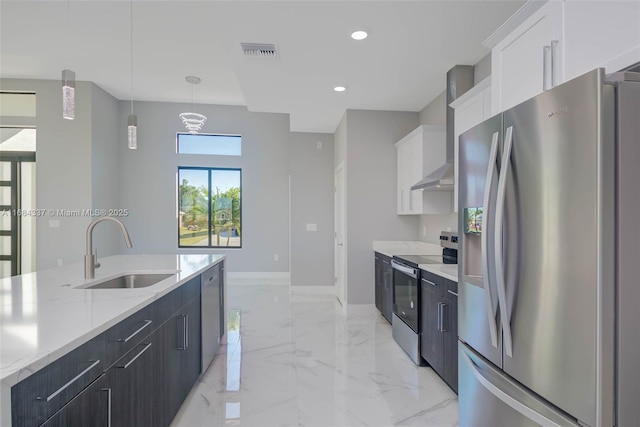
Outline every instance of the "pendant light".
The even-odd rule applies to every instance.
[[[182,120],[188,132],[192,134],[197,134],[202,128],[207,119],[204,115],[198,113],[192,112],[186,112],[179,115]],[[194,92],[194,85],[198,84],[202,81],[199,77],[193,76],[186,76],[185,80],[192,85],[192,95],[191,110],[194,110],[193,106]]]
[[[69,120],[74,120],[75,116],[75,72],[65,68],[62,72],[62,102],[63,118]],[[67,0],[67,29],[68,41],[67,45],[69,45],[71,40],[70,25],[70,0]]]
[[[130,88],[131,92],[130,103],[131,109],[130,114],[128,117],[128,149],[137,149],[137,116],[133,112],[133,0],[130,0]]]

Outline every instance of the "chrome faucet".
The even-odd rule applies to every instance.
[[[128,248],[132,247],[131,240],[128,231],[123,223],[115,217],[99,217],[92,221],[87,228],[86,237],[86,252],[84,257],[85,271],[85,279],[93,279],[95,275],[96,260],[93,253],[93,241],[92,234],[93,230],[98,223],[106,221],[111,221],[117,223],[120,227],[124,237],[125,242]]]

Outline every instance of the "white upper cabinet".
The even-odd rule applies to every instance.
[[[551,0],[547,2],[529,1],[483,43],[492,50],[492,113],[496,114],[530,98],[547,89],[599,67],[604,67],[606,73],[615,72],[640,62],[640,1],[634,0]]]
[[[454,212],[458,212],[458,202],[457,198],[458,188],[458,162],[459,136],[476,125],[491,117],[491,104],[492,100],[491,91],[491,77],[488,77],[455,100],[449,106],[455,109],[454,132],[454,163],[455,167],[454,171],[455,175],[454,186]]]
[[[397,215],[413,215],[439,213],[450,213],[452,206],[452,192],[411,190],[411,186],[419,182],[422,178],[445,164],[446,158],[445,126],[421,125],[395,144],[397,155]]]
[[[493,95],[492,108],[493,113],[501,112],[542,92],[563,81],[563,53],[564,49],[563,30],[563,3],[551,0],[543,5],[492,47],[492,70],[491,83]],[[522,7],[494,36],[504,34],[504,29],[530,11]]]
[[[612,73],[628,67],[640,61],[640,1],[635,0],[627,1],[598,1],[568,0],[564,2],[565,53],[565,75],[568,80],[583,74],[595,68],[604,67],[606,73]]]

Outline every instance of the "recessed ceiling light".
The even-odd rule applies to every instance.
[[[351,38],[355,40],[363,40],[367,38],[368,34],[366,31],[360,30],[356,30],[358,31],[354,31],[351,35]]]
[[[346,89],[346,87],[342,86],[337,86],[333,88],[334,91],[339,92],[344,92]]]

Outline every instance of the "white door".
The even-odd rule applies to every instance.
[[[345,188],[345,173],[344,164],[342,161],[335,170],[334,181],[335,186],[334,199],[334,227],[335,225],[334,240],[335,247],[334,278],[336,295],[340,303],[346,307],[346,288],[345,284],[346,276],[346,238],[346,231]]]

